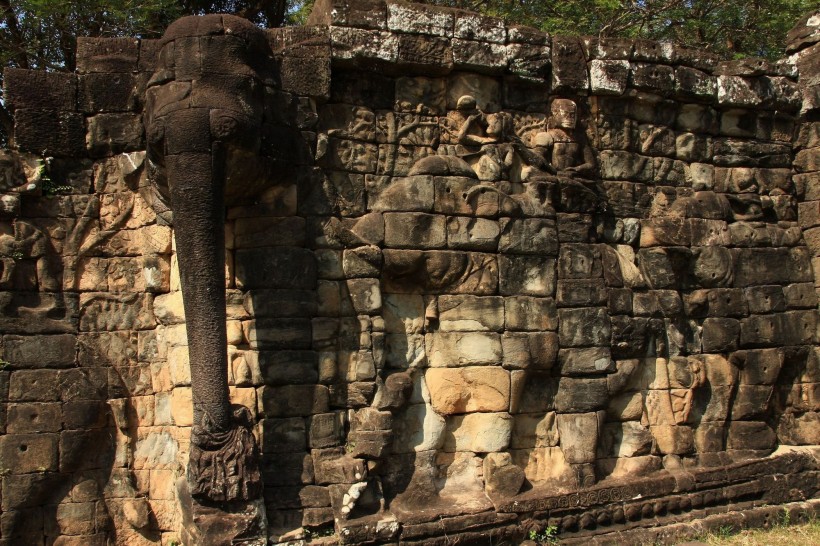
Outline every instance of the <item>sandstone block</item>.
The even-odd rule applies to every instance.
[[[180,426],[192,426],[193,422],[193,404],[191,391],[191,387],[179,387],[172,390],[171,403],[171,413],[175,425]]]
[[[776,434],[767,423],[758,421],[734,421],[729,424],[727,440],[727,449],[751,450],[765,450],[772,449],[776,443]]]
[[[502,337],[503,361],[504,368],[511,369],[535,369],[544,370],[552,368],[558,356],[558,336],[553,332],[520,332],[505,332]]]
[[[559,336],[561,345],[567,347],[600,346],[608,346],[611,333],[610,320],[605,308],[579,308],[575,309],[559,309]]]
[[[731,411],[731,416],[733,420],[751,420],[764,418],[768,412],[773,390],[772,386],[760,385],[739,385]]]
[[[425,339],[426,353],[431,367],[444,367],[467,366],[479,364],[497,364],[501,362],[502,356],[502,350],[499,334],[480,332],[438,332],[440,333],[426,334]]]
[[[599,434],[598,429],[598,413],[572,413],[570,414],[557,414],[556,421],[561,449],[567,462],[571,464],[578,464],[595,462],[596,454],[596,447]]]
[[[514,256],[500,255],[498,259],[499,265],[499,288],[502,295],[552,296],[555,291],[555,259],[539,256]]]
[[[607,406],[608,398],[606,378],[586,378],[560,377],[554,401],[556,411],[560,413],[581,413],[595,411],[603,409]]]
[[[278,454],[275,458],[269,459],[273,464],[262,466],[263,478],[266,486],[291,485],[310,484],[314,483],[315,471],[312,458],[310,454],[302,452]]]
[[[15,68],[11,68],[6,76],[5,92],[10,110],[21,108],[39,108],[72,111],[76,110],[77,77],[71,74],[48,72],[40,70],[27,70]]]
[[[602,60],[596,59],[589,62],[590,78],[590,87],[593,93],[597,95],[621,95],[625,91],[628,79],[630,66],[628,60]]]
[[[386,332],[390,333],[417,334],[421,333],[424,323],[424,316],[425,306],[423,297],[420,295],[408,294],[392,294],[386,293],[384,297],[383,313]]]
[[[58,452],[59,434],[52,434],[39,433],[35,434],[6,434],[0,438],[0,452],[3,470],[7,473],[22,473],[54,471],[58,470]]]
[[[778,377],[784,362],[784,351],[779,348],[773,348],[771,349],[762,349],[743,351],[736,356],[743,362],[740,373],[740,384],[745,385],[773,385]]]
[[[393,448],[394,453],[420,452],[438,449],[442,446],[444,441],[445,419],[433,410],[431,406],[423,403],[409,405],[402,412],[398,414],[395,422]]]
[[[382,300],[380,284],[378,279],[366,279],[351,279],[347,281],[347,286],[351,299],[354,310],[357,314],[363,314],[370,315],[380,313],[382,306]]]
[[[500,232],[499,223],[493,220],[482,218],[473,218],[461,216],[447,218],[447,248],[456,249],[486,251],[495,251],[498,247]]]
[[[490,453],[485,458],[483,464],[483,474],[485,482],[485,490],[488,496],[492,499],[503,499],[511,497],[517,494],[521,488],[525,479],[525,475],[523,469],[513,463],[510,453]]]
[[[257,320],[243,321],[242,325],[245,339],[247,339],[251,348],[256,349],[276,350],[283,349],[309,349],[311,345],[311,328],[309,320],[300,318],[284,319],[262,318]]]
[[[387,1],[387,28],[393,32],[419,34],[427,34],[435,36],[449,37],[453,36],[455,20],[455,12],[446,9],[425,7],[403,3]]]
[[[554,37],[552,45],[552,89],[556,91],[573,91],[586,90],[589,86],[588,77],[586,67],[586,62],[580,40],[574,37]]]
[[[568,376],[576,376],[591,375],[605,373],[611,373],[615,371],[615,362],[612,360],[609,348],[605,347],[592,347],[588,348],[566,349],[559,350],[558,359],[561,375]]]
[[[503,329],[504,323],[504,300],[499,297],[481,297],[466,295],[443,295],[438,298],[438,311],[439,329],[443,332],[466,331],[499,331]]]
[[[457,69],[489,74],[500,74],[507,68],[513,52],[505,44],[489,43],[481,41],[456,39],[452,40],[452,51],[454,66]],[[516,48],[517,53],[521,48]]]
[[[501,230],[501,236],[498,248],[499,252],[511,254],[524,254],[555,255],[558,249],[557,230],[554,220],[537,218],[502,218],[500,222]]]
[[[556,330],[558,326],[558,314],[554,300],[550,298],[537,298],[522,296],[504,297],[505,317],[505,326],[506,330],[527,331]]]
[[[87,122],[88,126],[86,139],[88,152],[94,157],[108,156],[120,153],[140,150],[145,148],[143,135],[144,131],[141,116],[133,114],[119,113],[104,113],[89,117]]]
[[[738,338],[740,334],[741,324],[738,320],[726,318],[708,318],[703,321],[702,342],[703,351],[709,353],[727,352],[735,350],[738,345]]]
[[[311,454],[313,461],[316,483],[320,485],[343,483],[347,484],[361,481],[367,474],[364,460],[352,458],[346,455],[343,448],[328,448],[324,449],[311,450]]]
[[[262,432],[260,436],[260,447],[263,453],[303,453],[307,445],[307,434],[306,430],[305,419],[301,417],[289,417],[291,418],[271,419],[264,419],[260,421]]]
[[[464,415],[456,415],[448,418],[443,448],[446,451],[469,451],[477,453],[490,453],[502,451],[508,447],[511,439],[513,424],[513,418],[507,413],[471,413]]]
[[[434,210],[439,213],[450,215],[462,215],[484,217],[492,217],[497,215],[499,211],[499,197],[496,192],[478,191],[474,187],[480,184],[479,180],[472,178],[452,176],[434,178],[435,199]]]
[[[260,406],[259,411],[268,417],[286,417],[305,416],[327,412],[329,405],[329,399],[327,387],[320,385],[289,385],[278,387],[270,387],[266,386],[259,389],[258,396]]]
[[[369,245],[351,249],[345,249],[341,262],[341,271],[348,278],[375,277],[379,276],[383,261],[381,252],[378,247]]]
[[[423,335],[419,334],[385,334],[385,366],[389,368],[397,368],[402,369],[419,367],[423,367],[427,365],[427,358],[425,350],[425,339]]]
[[[7,424],[5,432],[9,434],[47,432],[58,432],[61,428],[62,417],[60,403],[31,403],[9,404],[6,416]]]
[[[418,248],[422,249],[445,248],[447,239],[445,217],[441,215],[434,215],[418,213],[387,213],[384,215],[385,221],[385,244],[390,247],[399,248]]]
[[[559,380],[549,373],[519,370],[511,370],[511,404],[510,409],[511,413],[544,413],[555,409],[555,399]]]
[[[572,280],[558,280],[557,287],[556,301],[559,307],[584,307],[600,305],[607,303],[608,293],[603,279],[576,279]]]
[[[558,445],[558,431],[555,423],[556,419],[556,415],[553,411],[542,414],[538,413],[534,414],[519,414],[514,416],[514,424],[510,447],[513,449],[530,448],[553,447]]]
[[[653,438],[648,428],[635,421],[627,421],[620,423],[609,423],[602,428],[601,435],[601,442],[602,446],[606,446],[602,451],[607,452],[615,457],[633,457],[645,455],[649,455],[652,445]]]
[[[369,174],[366,178],[368,194],[368,209],[375,211],[410,211],[429,212],[433,210],[434,196],[433,176],[416,175],[405,178],[374,177]]]
[[[316,260],[311,251],[300,248],[282,247],[273,252],[266,248],[260,249],[245,249],[237,250],[235,254],[235,260],[237,287],[246,289],[253,288],[306,289],[315,289],[317,272]]]
[[[507,411],[510,403],[510,376],[508,371],[495,367],[483,367],[445,368],[432,368],[427,371],[425,378],[430,394],[432,407],[438,413],[444,415],[478,411],[489,412]]]
[[[8,379],[8,401],[26,401],[39,402],[58,401],[60,398],[60,380],[58,371],[54,370],[18,370],[11,373]]]
[[[3,341],[3,359],[16,368],[63,368],[73,366],[76,352],[77,338],[73,335],[32,336],[4,336]]]
[[[323,413],[313,415],[308,418],[309,426],[308,444],[310,448],[323,448],[338,446],[342,441],[345,426],[344,413]]]
[[[549,483],[558,480],[566,480],[572,475],[571,470],[560,447],[545,447],[547,448],[524,449],[515,449],[510,452],[515,464],[523,468],[526,479],[534,483]]]
[[[792,311],[778,314],[754,315],[741,320],[740,343],[741,347],[759,347],[785,345],[798,345],[809,343],[814,339],[817,320],[816,311]]]

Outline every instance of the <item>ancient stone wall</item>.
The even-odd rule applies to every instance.
[[[289,165],[264,191],[227,209],[225,225],[230,398],[252,410],[261,451],[269,534],[274,542],[309,538],[326,542],[438,544],[458,534],[465,543],[521,539],[552,524],[569,542],[658,540],[691,531],[688,521],[765,525],[785,506],[797,515],[817,511],[820,390],[816,260],[820,259],[820,21],[807,16],[789,36],[789,58],[777,63],[760,60],[721,61],[703,52],[654,42],[552,36],[476,14],[383,0],[318,0],[308,26],[267,30],[279,84],[265,91],[266,108],[280,113],[282,126],[264,135]],[[14,150],[1,152],[0,245],[0,472],[2,476],[0,544],[174,544],[182,524],[175,486],[187,463],[192,407],[185,321],[169,213],[158,200],[145,153],[145,89],[157,66],[158,41],[79,38],[77,75],[7,69],[5,99],[15,114]],[[174,63],[217,70],[227,54],[205,38],[178,47]]]

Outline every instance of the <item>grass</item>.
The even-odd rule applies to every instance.
[[[735,533],[730,529],[721,528],[714,532],[702,537],[698,537],[699,540],[711,546],[801,546],[820,545],[820,518],[805,524],[793,525],[779,525],[769,529],[755,529],[745,530]]]

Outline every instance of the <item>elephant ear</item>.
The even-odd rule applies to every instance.
[[[173,212],[170,206],[170,199],[163,191],[164,187],[167,191],[167,186],[162,185],[155,182],[139,189],[139,194],[143,199],[154,211],[157,216],[158,223],[170,226],[173,226]],[[150,174],[148,178],[152,178]]]

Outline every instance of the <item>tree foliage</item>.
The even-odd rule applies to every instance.
[[[64,2],[49,0],[0,0],[1,19],[0,24],[0,62],[3,67],[38,68],[56,70],[74,70],[75,64],[76,36],[126,36],[155,37],[161,34],[165,27],[183,12],[176,0],[75,0]]]

